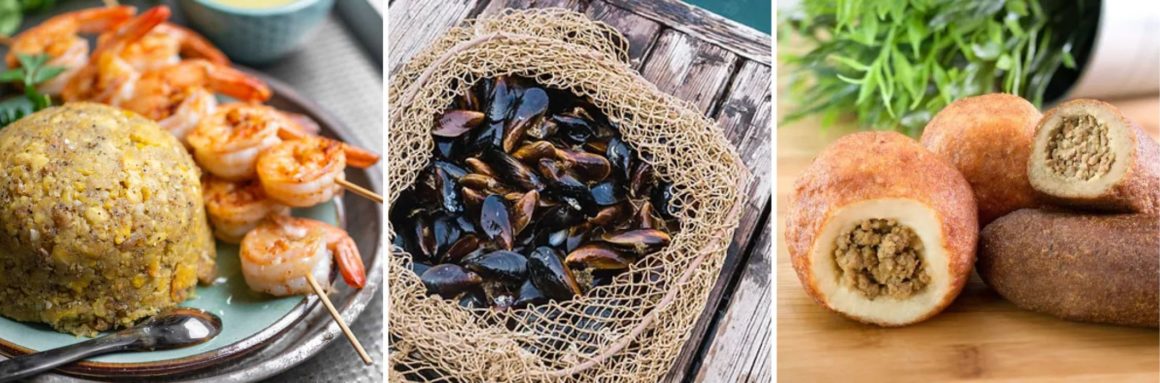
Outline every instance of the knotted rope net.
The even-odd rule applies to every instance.
[[[388,203],[393,203],[431,161],[434,122],[457,95],[465,94],[476,81],[506,74],[534,79],[542,86],[568,90],[589,100],[619,126],[622,136],[661,177],[674,183],[673,203],[680,226],[668,247],[637,262],[610,285],[598,287],[573,300],[504,311],[463,309],[456,302],[429,295],[411,268],[412,256],[395,246],[389,259],[391,373],[392,379],[453,382],[500,381],[656,381],[668,372],[701,312],[718,275],[743,205],[748,173],[719,127],[688,103],[661,92],[629,66],[626,39],[613,28],[574,12],[558,9],[506,11],[494,18],[469,21],[463,26],[452,29],[405,65],[393,78],[389,94],[390,114]]]

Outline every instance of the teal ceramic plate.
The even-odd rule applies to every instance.
[[[222,318],[223,331],[211,341],[192,347],[174,350],[115,354],[101,356],[62,368],[66,372],[86,376],[104,376],[110,374],[140,376],[154,376],[195,369],[241,356],[260,347],[295,324],[317,304],[317,298],[313,296],[276,297],[251,291],[246,284],[240,270],[237,246],[219,242],[217,246],[218,277],[212,285],[196,287],[196,297],[180,305],[211,311]],[[43,324],[19,322],[0,316],[0,351],[9,357],[68,345],[88,339],[58,332]],[[343,227],[339,197],[334,201],[310,208],[294,210],[294,215],[316,219]]]

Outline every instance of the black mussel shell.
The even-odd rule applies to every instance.
[[[545,187],[543,182],[533,169],[503,151],[493,147],[482,151],[480,159],[489,166],[504,182],[518,187],[525,191],[530,190],[541,190]]]
[[[611,171],[611,166],[609,161],[603,155],[590,153],[582,151],[577,151],[562,149],[555,150],[558,158],[570,172],[574,174],[581,180],[589,183],[602,181],[610,175]]]
[[[599,206],[594,199],[590,189],[585,184],[566,172],[559,168],[555,161],[548,159],[541,159],[540,164],[541,171],[550,182],[545,192],[544,196],[561,202],[565,205],[588,216],[594,216],[599,210]]]
[[[581,224],[568,229],[568,235],[565,241],[565,246],[562,248],[567,252],[571,252],[589,239],[590,231],[588,224]]]
[[[513,203],[510,215],[515,236],[519,236],[532,221],[537,206],[538,206],[540,197],[538,191],[532,190],[523,194]]]
[[[442,207],[445,212],[449,214],[460,214],[464,212],[464,207],[462,198],[459,192],[459,185],[449,173],[440,167],[435,167],[434,173],[436,178],[436,184],[438,188],[438,197],[441,202]]]
[[[666,246],[670,243],[671,238],[667,232],[656,229],[639,229],[606,234],[602,237],[603,241],[617,248],[630,251],[635,254],[642,255],[655,252]]]
[[[614,137],[609,142],[605,154],[606,157],[611,164],[614,172],[624,180],[630,180],[631,176],[633,158],[635,157],[635,152],[630,146],[618,137]]]
[[[567,114],[560,114],[552,116],[551,120],[558,126],[558,135],[571,144],[583,144],[592,139],[595,133],[590,121],[578,116]]]
[[[527,259],[522,255],[512,251],[498,250],[483,255],[477,258],[464,262],[464,266],[482,276],[489,279],[499,278],[511,281],[519,281],[525,279],[527,272]]]
[[[516,301],[515,299],[514,307],[519,308],[524,308],[530,305],[540,305],[548,302],[548,298],[529,280],[524,282],[521,286]]]
[[[477,110],[485,110],[489,105],[496,79],[492,78],[485,78],[473,85],[470,91],[474,97]]]
[[[451,264],[442,264],[429,268],[419,277],[426,287],[429,293],[438,294],[443,297],[450,299],[472,287],[477,286],[482,283],[482,279],[479,275],[469,271],[457,265]]]
[[[432,132],[432,135],[440,137],[456,138],[474,129],[484,121],[484,114],[480,112],[472,110],[450,110],[437,118],[435,124],[435,128]]]
[[[433,266],[422,262],[413,261],[412,263],[411,270],[417,275],[421,275],[425,273],[429,269]]]
[[[469,254],[481,248],[482,244],[479,238],[473,234],[464,234],[448,248],[441,258],[444,262],[458,262],[463,259]]]
[[[654,210],[650,202],[644,201],[634,217],[631,226],[642,229],[665,229],[665,223],[654,214],[655,208]]]
[[[530,164],[537,164],[542,158],[556,158],[556,154],[559,149],[549,141],[538,140],[526,143],[516,149],[511,155],[518,160]]]
[[[467,135],[457,138],[435,137],[434,142],[435,140],[434,154],[439,158],[446,160],[453,160],[464,154],[467,148]]]
[[[468,153],[477,153],[492,148],[502,148],[504,138],[506,130],[504,121],[498,121],[496,122],[488,122],[475,129],[468,148]]]
[[[671,203],[673,196],[673,184],[666,181],[660,181],[654,188],[650,197],[650,201],[656,211],[663,217],[667,219],[675,218],[676,209]]]
[[[489,195],[485,199],[481,207],[479,226],[487,239],[497,242],[503,249],[511,249],[513,245],[513,230],[507,207],[502,196],[496,195]]]
[[[595,227],[604,227],[619,224],[626,218],[631,211],[632,205],[628,202],[623,202],[621,203],[604,207],[594,216],[587,221]]]
[[[465,165],[470,169],[470,172],[492,177],[498,177],[492,169],[486,164],[477,158],[472,157],[464,160]]]
[[[529,257],[528,264],[529,277],[533,284],[549,298],[562,301],[570,299],[574,296],[582,293],[571,272],[562,262],[560,253],[551,247],[541,246],[532,251]]]
[[[625,197],[623,190],[619,183],[609,179],[608,181],[602,182],[592,187],[591,194],[595,203],[602,207],[612,206],[624,201]]]
[[[464,168],[451,162],[443,160],[435,160],[433,163],[435,167],[436,167],[442,170],[449,176],[455,180],[457,180],[468,174],[468,171]]]
[[[559,248],[563,248],[567,242],[569,238],[570,229],[560,229],[562,230],[553,231],[548,234],[547,240],[547,244],[552,247]]]
[[[412,234],[415,247],[411,253],[413,257],[423,260],[434,259],[437,249],[437,245],[430,219],[420,216],[415,218],[416,220],[412,228]]]
[[[566,263],[569,267],[576,268],[587,268],[601,270],[622,270],[627,269],[634,259],[624,254],[619,250],[606,244],[597,242],[592,242],[579,247],[569,253],[566,258]]]
[[[460,189],[461,191],[461,195],[463,199],[466,211],[472,215],[478,215],[480,208],[486,197],[486,194],[478,190],[466,187],[464,187]]]
[[[578,212],[562,205],[558,205],[546,208],[540,217],[533,225],[538,229],[542,229],[552,231],[567,229],[584,221],[584,216]]]
[[[547,109],[548,105],[548,94],[541,89],[533,87],[525,90],[520,97],[519,103],[508,122],[506,129],[505,136],[502,143],[505,152],[511,152],[515,147],[522,140],[525,133],[532,125],[539,126],[539,119]]]
[[[611,285],[617,275],[618,275],[622,272],[619,270],[591,270],[592,277],[591,286],[592,288],[602,286]]]
[[[435,241],[435,257],[440,258],[444,257],[447,251],[461,238],[463,231],[454,217],[444,215],[436,218],[431,222],[432,231]]]
[[[460,216],[456,218],[456,222],[464,233],[474,234],[478,232],[474,222],[466,216]]]
[[[628,183],[630,195],[635,198],[641,198],[649,194],[652,188],[653,177],[651,164],[641,162],[636,167],[631,174]]]
[[[487,98],[487,122],[492,123],[503,123],[511,116],[518,102],[520,95],[520,91],[516,83],[506,76],[502,76],[495,79],[494,86]]]
[[[482,309],[489,307],[487,295],[479,288],[472,288],[459,296],[459,305],[464,308],[471,309]]]

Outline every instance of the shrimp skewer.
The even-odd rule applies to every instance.
[[[47,94],[58,95],[73,76],[88,64],[90,58],[89,43],[81,34],[94,34],[103,33],[112,29],[133,17],[136,12],[135,7],[123,6],[86,9],[57,15],[19,34],[12,39],[9,51],[5,58],[8,68],[15,68],[21,66],[16,54],[45,54],[49,56],[48,65],[66,69],[53,79],[39,86],[39,90]]]
[[[214,230],[215,237],[227,243],[239,243],[246,234],[252,230],[268,216],[277,215],[290,215],[290,207],[277,203],[267,198],[260,184],[254,180],[243,182],[231,182],[208,175],[203,181],[203,193],[207,214]]]
[[[309,294],[311,290],[306,280],[307,274],[321,281],[328,281],[333,263],[337,265],[343,280],[353,288],[363,288],[366,282],[366,271],[354,240],[343,230],[320,221],[273,214],[244,236],[241,243],[240,256],[243,275],[249,287],[254,290],[278,296]]]
[[[250,179],[256,177],[256,164],[259,154],[264,150],[281,142],[278,136],[279,129],[286,129],[294,123],[274,108],[258,104],[232,103],[224,106],[199,122],[197,126],[187,137],[187,141],[194,152],[195,160],[208,172],[225,179],[235,181]]]
[[[349,166],[362,169],[371,167],[378,162],[380,158],[378,154],[344,143],[340,142],[341,148],[345,155]],[[316,132],[321,129],[308,117],[299,115],[298,119],[294,122],[300,127],[297,129],[283,129],[278,132],[279,137],[285,140],[294,140],[312,136],[311,130]],[[307,125],[306,122],[308,122],[314,125]]]
[[[288,140],[271,147],[259,155],[256,171],[266,193],[273,199],[287,205],[297,207],[306,207],[315,205],[331,199],[343,188],[342,184],[346,183],[344,170],[347,165],[348,158],[355,158],[350,162],[359,164],[372,163],[377,159],[377,155],[351,147],[340,142],[317,136],[303,136],[297,139]],[[347,157],[352,151],[355,156]]]
[[[355,288],[364,288],[366,281],[365,269],[355,243],[345,231],[322,222],[308,219],[285,216],[271,216],[245,236],[241,244],[240,258],[244,278],[251,289],[280,296],[316,293],[365,363],[370,366],[374,362],[348,327],[330,301],[325,290],[318,281],[329,281],[332,257],[346,283]]]

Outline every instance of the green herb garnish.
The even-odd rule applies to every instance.
[[[24,94],[30,104],[23,107],[13,107],[0,109],[0,126],[5,126],[21,118],[26,115],[52,106],[52,100],[50,96],[43,94],[36,89],[38,85],[45,83],[63,72],[65,68],[48,65],[49,56],[45,54],[32,55],[16,54],[21,67],[6,70],[0,74],[0,81],[20,83],[23,88]]]
[[[791,72],[788,91],[799,107],[781,121],[787,123],[808,115],[820,114],[825,125],[843,113],[854,112],[861,127],[873,129],[899,130],[916,137],[935,113],[953,101],[964,97],[1000,91],[1019,95],[1041,106],[1051,80],[1061,67],[1076,69],[1073,51],[1078,46],[1090,43],[1099,9],[1099,3],[1090,1],[1014,0],[992,0],[972,1],[950,0],[866,1],[858,0],[803,0],[799,13],[790,15],[783,25],[782,36],[793,34],[801,35],[814,48],[803,55],[782,55]]]
[[[55,6],[57,2],[56,0],[0,0],[0,35],[6,36],[10,36],[18,30],[23,20],[24,14],[29,12],[45,10]]]

